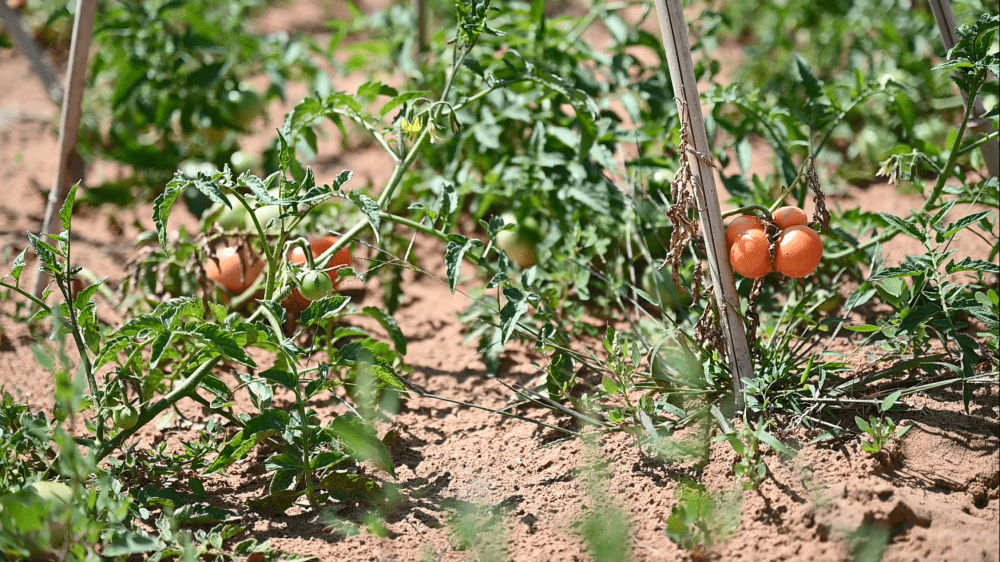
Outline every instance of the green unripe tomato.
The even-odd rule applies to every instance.
[[[279,219],[281,212],[281,207],[277,205],[269,205],[256,208],[254,214],[262,228],[271,233],[278,232],[281,226],[281,221],[276,221],[269,229],[268,226],[273,219]]]
[[[239,201],[234,195],[226,195],[231,207],[223,210],[216,221],[217,226],[226,230],[244,229],[249,225],[248,211]]]
[[[133,428],[136,424],[138,422],[139,414],[138,410],[130,406],[127,406],[117,409],[113,413],[113,420],[116,427],[125,430]]]
[[[517,223],[513,214],[508,212],[502,215],[505,225],[512,224],[516,227],[512,230],[503,230],[497,233],[495,239],[496,247],[503,251],[522,269],[526,269],[537,264],[536,244],[540,237],[532,226]]]
[[[238,90],[232,91],[228,93],[228,100],[233,106],[232,121],[243,130],[247,130],[248,126],[252,124],[263,111],[264,107],[264,99],[251,84],[241,83]]]
[[[234,171],[239,174],[252,170],[259,165],[259,160],[255,155],[243,150],[237,150],[230,156],[230,162]]]
[[[310,301],[318,300],[326,297],[333,291],[333,281],[326,272],[314,270],[308,270],[299,279],[299,291],[302,297]]]

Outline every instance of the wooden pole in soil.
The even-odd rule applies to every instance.
[[[70,63],[62,108],[59,145],[59,159],[53,188],[49,193],[46,211],[41,231],[42,237],[52,232],[54,223],[70,186],[74,158],[78,136],[83,94],[85,89],[88,57],[96,18],[97,0],[77,0],[77,5],[71,42]],[[48,282],[46,275],[39,269],[35,282],[33,294],[40,298]]]
[[[0,0],[0,18],[5,24],[19,48],[29,59],[35,72],[43,82],[48,93],[53,102],[58,105],[64,96],[63,88],[55,70],[43,52],[38,47],[25,28],[19,12],[7,5],[6,1]]]
[[[729,358],[737,409],[742,410],[744,404],[743,379],[753,377],[753,368],[746,331],[740,313],[740,302],[728,256],[724,227],[711,163],[699,155],[709,156],[711,152],[707,138],[686,23],[684,17],[681,0],[654,0],[659,20],[675,96],[682,116],[686,112],[695,153],[685,154],[696,181],[695,190],[710,268],[715,299],[720,316],[720,323]]]
[[[414,0],[414,5],[417,17],[417,42],[416,49],[418,55],[422,55],[426,52],[428,45],[428,20],[427,22],[428,11],[427,0]]]
[[[946,50],[950,50],[958,42],[957,23],[950,0],[929,0],[929,4],[940,31],[943,44]],[[1000,172],[1000,140],[994,139],[980,146],[987,169],[991,176],[996,177]],[[968,129],[985,134],[993,133],[994,128],[991,120],[982,118],[986,112],[981,98],[977,97],[973,102],[972,118]],[[961,94],[966,105],[969,103],[966,93],[962,90]]]

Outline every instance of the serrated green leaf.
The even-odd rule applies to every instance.
[[[156,334],[150,346],[150,355],[149,362],[150,368],[156,369],[169,348],[169,346],[174,334],[167,329]]]
[[[341,295],[333,295],[313,302],[301,315],[300,320],[304,326],[312,326],[318,323],[331,320],[337,318],[350,301],[349,297]]]
[[[912,262],[905,262],[897,267],[890,267],[881,270],[869,277],[867,281],[872,283],[883,282],[890,279],[895,279],[906,276],[920,275],[926,272],[926,268],[919,264]]]
[[[167,238],[168,234],[167,227],[169,216],[176,201],[190,182],[181,172],[177,172],[174,177],[167,185],[163,193],[154,200],[153,209],[153,219],[156,226],[159,241],[161,246],[165,249],[169,246]]]
[[[221,379],[213,375],[209,374],[202,378],[199,383],[199,387],[204,388],[216,396],[225,400],[229,400],[232,399],[232,392],[228,385]]]
[[[68,231],[71,227],[73,209],[77,191],[80,185],[79,181],[73,185],[67,193],[64,201],[59,213],[63,229]]]
[[[377,242],[380,240],[380,231],[381,221],[379,204],[376,201],[365,195],[352,191],[349,196],[349,198],[365,216],[372,228]]]
[[[9,275],[15,280],[15,285],[19,285],[20,276],[26,263],[25,257],[28,248],[24,248],[15,258],[12,264],[10,273]]]
[[[936,314],[943,311],[940,305],[933,304],[919,306],[911,309],[905,309],[900,313],[903,318],[899,325],[899,330],[904,333],[912,331],[930,319]]]
[[[41,264],[43,270],[52,275],[56,275],[60,273],[62,269],[57,257],[59,253],[57,249],[51,245],[43,241],[29,231],[28,236],[29,242],[36,254]]]
[[[480,241],[477,240],[473,241],[463,235],[457,234],[450,234],[448,238],[445,258],[450,291],[454,295],[461,275],[461,269],[464,256],[467,251]]]
[[[501,309],[500,316],[501,343],[506,344],[515,331],[518,320],[528,311],[529,306],[524,293],[518,289],[511,287],[505,287],[503,291],[508,303]]]
[[[128,557],[129,555],[155,551],[163,549],[164,545],[160,540],[138,532],[125,530],[123,531],[115,531],[112,535],[111,540],[105,543],[100,554],[104,557],[111,558]]]
[[[391,98],[389,101],[380,108],[380,116],[383,117],[391,111],[404,104],[412,100],[425,97],[430,93],[427,91],[408,91]]]
[[[988,274],[1000,274],[1000,265],[981,259],[967,257],[957,263],[949,263],[945,269],[949,274],[964,271],[976,271]]]
[[[283,431],[289,423],[290,418],[287,412],[272,408],[264,411],[259,415],[248,420],[245,428],[234,436],[224,447],[214,462],[206,469],[205,473],[210,474],[223,469],[246,456],[253,447],[271,433]]]
[[[916,225],[904,219],[889,213],[879,212],[878,214],[888,223],[899,231],[908,235],[922,242],[925,242],[927,238],[925,233],[920,230]]]
[[[204,315],[204,305],[202,300],[194,297],[177,297],[166,300],[156,306],[152,314],[160,320],[164,326],[171,328],[176,327],[184,318],[202,319]]]
[[[335,191],[339,190],[353,178],[353,171],[347,170],[343,170],[337,177],[331,187]]]
[[[194,329],[195,333],[203,337],[206,341],[211,343],[223,356],[230,359],[252,368],[258,367],[253,359],[240,344],[236,341],[221,327],[215,324],[205,323],[198,323]]]
[[[395,349],[402,355],[406,355],[407,343],[406,338],[395,319],[381,308],[370,306],[366,306],[362,312],[366,315],[377,320],[387,332],[393,342]]]
[[[950,238],[962,230],[974,224],[982,219],[991,215],[994,211],[982,211],[984,212],[975,213],[964,217],[948,227],[948,228],[944,233],[945,238]]]
[[[212,178],[199,170],[197,177],[192,180],[192,185],[199,191],[205,195],[216,204],[219,204],[231,209],[232,205],[223,192],[220,186]]]
[[[295,374],[289,371],[282,369],[273,368],[261,372],[259,376],[264,379],[270,381],[290,390],[297,390],[299,381]]]
[[[388,449],[384,443],[378,439],[374,429],[356,416],[350,415],[340,415],[329,426],[330,430],[342,441],[352,457],[363,462],[370,462],[380,469],[396,478],[391,456]]]
[[[442,186],[441,202],[439,207],[440,209],[440,215],[446,218],[450,216],[458,210],[458,194],[455,185],[451,182],[445,181]]]
[[[816,78],[812,68],[808,61],[798,53],[793,53],[800,78],[800,81],[803,85],[807,95],[813,100],[817,100],[823,96],[823,94],[820,81]]]

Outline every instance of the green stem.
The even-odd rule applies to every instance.
[[[721,214],[722,218],[727,218],[727,217],[739,214],[745,214],[753,210],[757,210],[761,212],[766,216],[770,218],[772,215],[772,210],[761,205],[754,204],[726,211]]]
[[[942,193],[947,180],[951,177],[953,169],[960,154],[959,148],[963,139],[968,123],[971,118],[974,107],[974,101],[982,84],[984,78],[980,75],[978,79],[970,90],[968,97],[968,102],[954,142],[949,153],[948,159],[940,174],[936,183],[932,191],[921,210],[926,211],[932,209],[934,204]]]
[[[3,281],[0,281],[0,286],[16,292],[32,302],[36,306],[42,309],[51,316],[51,307],[48,306],[46,302],[36,297],[31,293],[22,289],[16,285],[11,285]]]
[[[949,153],[949,157],[940,172],[937,180],[931,193],[921,208],[919,212],[926,212],[932,209],[943,192],[946,182],[952,175],[952,171],[959,157],[962,153],[959,148],[972,115],[974,101],[983,82],[981,77],[970,90],[968,97],[968,102],[954,142]],[[890,226],[880,234],[869,239],[853,248],[849,248],[828,256],[828,259],[839,259],[891,239],[900,231]]]
[[[421,130],[404,158],[398,162],[377,201],[378,207],[384,209],[395,193],[404,175],[420,155],[420,150],[430,135],[431,125],[427,125]],[[337,242],[323,253],[316,259],[321,263],[326,263],[330,257],[335,255],[344,248],[362,231],[370,225],[366,219],[362,219],[338,238]],[[427,123],[437,120],[441,112],[446,105],[445,101],[449,95],[458,69],[472,46],[470,45],[461,55],[457,55],[438,102],[432,112],[432,116]]]

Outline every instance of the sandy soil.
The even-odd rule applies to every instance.
[[[764,455],[771,472],[759,489],[741,493],[732,472],[737,457],[726,442],[712,445],[709,465],[700,469],[689,463],[664,463],[643,454],[629,435],[611,434],[591,442],[564,439],[533,424],[428,398],[413,398],[381,433],[394,432],[391,446],[399,479],[392,483],[372,468],[369,474],[399,488],[401,500],[384,515],[388,533],[384,538],[363,531],[351,537],[332,531],[326,514],[295,510],[281,516],[263,516],[247,508],[246,501],[260,494],[268,478],[250,461],[235,465],[228,476],[211,477],[206,484],[218,505],[232,509],[254,536],[286,551],[327,561],[501,560],[566,562],[592,559],[580,537],[581,522],[590,510],[623,510],[630,524],[631,539],[621,546],[621,560],[851,561],[851,538],[859,530],[887,536],[886,562],[937,560],[978,562],[998,560],[1000,517],[998,393],[994,386],[979,394],[970,415],[963,412],[960,393],[943,391],[911,400],[913,408],[902,417],[916,425],[896,447],[889,462],[880,462],[861,450],[861,439],[855,436],[820,445],[803,446],[795,458]],[[53,181],[57,143],[54,108],[23,57],[13,51],[0,52],[0,98],[0,272],[8,271],[12,259],[27,245],[26,231],[38,232],[44,212],[45,193]],[[442,396],[497,409],[510,403],[510,392],[488,376],[474,346],[463,344],[463,327],[456,318],[469,302],[429,276],[410,277],[398,321],[408,340],[412,381]],[[135,254],[136,223],[152,228],[149,205],[126,209],[81,207],[74,218],[76,263],[117,284],[124,275],[122,263]],[[711,489],[733,499],[727,510],[738,520],[738,527],[707,554],[683,550],[665,535],[666,520],[677,501],[678,484],[684,477],[699,477]],[[0,302],[0,386],[23,395],[37,408],[51,408],[51,375],[33,361],[27,327],[11,320],[16,302]],[[899,196],[891,185],[849,190],[837,205],[903,212],[917,201]],[[363,169],[363,179],[377,181],[387,167],[375,150],[322,157],[316,170],[320,178],[336,174],[342,166]],[[301,2],[270,16],[263,27],[306,24],[321,10],[316,2]],[[514,350],[505,363],[505,381],[539,382],[528,353]],[[472,507],[480,526],[474,545],[465,549],[456,536],[455,514]],[[443,278],[443,247],[421,240],[422,266]],[[88,186],[118,173],[113,166],[99,162],[88,170]],[[564,421],[545,411],[520,408],[517,412],[552,424]],[[921,249],[897,245],[887,248],[891,262]],[[357,523],[363,511],[346,509],[337,516]],[[365,303],[379,305],[379,290],[368,290]],[[117,313],[102,303],[102,315],[114,322]],[[337,415],[333,407],[320,408],[322,415]]]

